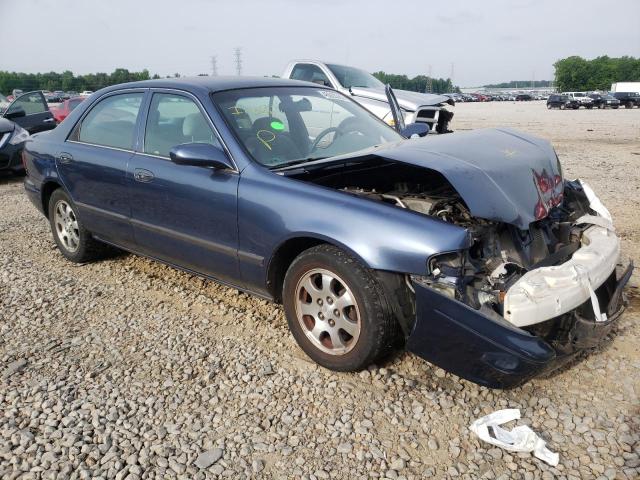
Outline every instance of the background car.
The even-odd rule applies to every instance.
[[[533,100],[533,97],[531,95],[527,94],[519,94],[515,96],[515,101],[529,101]]]
[[[349,66],[327,63],[315,60],[300,60],[289,63],[281,77],[286,78],[307,81],[330,87],[347,95],[390,125],[393,121],[389,104],[388,106],[385,90],[385,85],[367,71]],[[423,93],[401,90],[393,90],[402,110],[405,123],[426,123],[432,131],[436,130],[444,134],[448,129],[448,123],[453,114],[443,109],[447,104],[451,105],[455,103],[452,99],[444,95]]]
[[[80,96],[89,96],[93,94],[93,91],[86,90],[82,92],[81,91]]]
[[[616,98],[608,94],[599,94],[595,93],[588,96],[593,99],[594,107],[601,109],[605,108],[609,108],[618,109],[620,105],[620,101]]]
[[[640,94],[636,92],[613,92],[611,95],[620,101],[621,105],[624,105],[625,108],[632,108],[635,106],[640,106]]]
[[[53,129],[56,125],[55,120],[51,112],[44,96],[41,91],[33,91],[21,95],[12,102],[8,104],[0,102],[0,115],[4,118],[14,122],[32,134]],[[6,104],[6,107],[1,106]]]
[[[51,107],[51,110],[57,123],[61,122],[79,105],[87,98],[78,96],[65,100],[57,106]]]
[[[24,169],[21,159],[21,154],[25,142],[30,135],[26,130],[15,123],[5,118],[0,118],[0,171],[6,171],[19,172]]]
[[[561,109],[565,109],[569,108],[574,109],[578,109],[579,105],[578,101],[566,95],[560,94],[551,94],[547,100],[546,104],[548,109],[556,108]]]
[[[578,107],[582,106],[588,109],[592,109],[594,105],[593,103],[593,99],[588,96],[585,92],[563,92],[562,95],[565,95],[578,102]]]

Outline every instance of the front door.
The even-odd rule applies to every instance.
[[[26,130],[31,134],[53,129],[56,125],[53,115],[49,109],[44,96],[40,90],[23,94],[17,97],[8,107],[4,114],[4,117],[11,120]]]
[[[104,97],[91,107],[74,128],[61,151],[56,153],[56,163],[61,180],[78,208],[80,216],[87,229],[102,239],[126,247],[133,247],[133,230],[129,221],[131,213],[126,182],[127,167],[133,155],[137,133],[138,120],[145,93],[144,89],[114,94]]]
[[[239,177],[238,172],[174,164],[169,158],[169,150],[176,145],[195,142],[209,143],[222,147],[206,113],[201,109],[196,99],[187,94],[160,92],[153,93],[147,115],[142,151],[132,158],[127,174],[133,228],[138,251],[189,270],[236,284],[238,277],[237,246],[237,190]]]

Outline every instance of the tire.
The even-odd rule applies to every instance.
[[[66,193],[60,188],[53,192],[50,198],[48,206],[49,220],[53,236],[59,250],[65,258],[75,263],[84,263],[99,258],[104,251],[104,246],[93,238],[83,225],[77,214],[77,208]]]
[[[562,110],[563,110],[567,107],[566,106],[565,104],[561,104],[559,108]]]
[[[310,358],[323,367],[337,371],[359,371],[389,355],[397,344],[399,326],[391,311],[383,289],[374,272],[343,251],[331,245],[323,244],[304,251],[292,262],[285,276],[283,291],[283,301],[289,328],[297,343]]]
[[[592,105],[588,105],[584,107],[587,109],[591,109],[594,107]]]
[[[630,101],[625,103],[625,108],[629,109],[632,108],[633,108],[634,104]]]
[[[552,109],[552,105],[548,104],[547,103],[547,108],[550,109]]]

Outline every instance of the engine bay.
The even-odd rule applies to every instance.
[[[513,225],[474,217],[461,197],[442,174],[438,172],[403,164],[375,160],[364,163],[342,164],[314,171],[306,170],[300,179],[336,189],[345,193],[424,215],[465,228],[473,239],[472,246],[468,250],[437,255],[429,260],[427,275],[416,278],[420,282],[475,309],[481,309],[490,315],[504,317],[504,300],[507,290],[526,273],[539,267],[556,265],[567,261],[581,245],[582,235],[588,225],[574,223],[579,217],[590,213],[589,202],[578,182],[566,182],[562,203],[551,209],[546,217],[529,225],[529,229],[523,230]]]

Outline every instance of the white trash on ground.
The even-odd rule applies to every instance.
[[[498,425],[511,421],[521,419],[520,409],[502,409],[475,420],[468,428],[473,432],[482,440],[512,452],[533,452],[536,457],[553,466],[557,466],[559,461],[559,455],[546,448],[546,443],[535,432],[525,425],[517,426],[510,431],[505,430]]]

